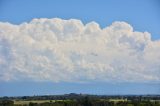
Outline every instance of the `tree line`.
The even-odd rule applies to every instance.
[[[160,96],[158,95],[145,95],[138,96],[134,95],[126,96],[108,96],[100,95],[102,96],[96,95],[91,95],[73,94],[66,94],[68,95],[63,95],[57,96],[59,95],[53,96],[33,96],[29,97],[25,96],[21,97],[6,97],[0,98],[0,106],[160,106]],[[31,101],[27,104],[16,104],[15,105],[14,100],[25,101]],[[37,102],[32,102],[32,100],[49,100],[49,101],[41,103]],[[122,100],[118,101],[116,101],[120,99]],[[51,100],[55,100],[54,102]]]

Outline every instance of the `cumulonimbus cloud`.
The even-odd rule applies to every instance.
[[[91,22],[85,25],[79,20],[73,19],[68,20],[64,20],[59,18],[47,19],[43,18],[41,19],[34,19],[28,23],[23,23],[19,25],[14,25],[9,23],[1,22],[0,25],[0,81],[21,81],[25,80],[38,81],[69,82],[86,82],[90,81],[123,82],[160,82],[160,40],[151,41],[151,35],[147,32],[141,32],[133,31],[132,26],[125,22],[115,22],[111,25],[105,28],[101,29],[96,22]]]

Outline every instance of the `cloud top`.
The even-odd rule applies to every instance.
[[[68,20],[64,20],[59,18],[47,19],[43,18],[41,19],[34,19],[28,23],[23,23],[19,25],[15,25],[8,23],[1,22],[0,25],[0,81],[21,81],[25,80],[38,81],[69,82],[88,82],[93,81],[116,82],[160,82],[160,40],[152,41],[151,36],[148,32],[138,32],[133,30],[132,26],[125,22],[115,22],[111,25],[105,28],[101,29],[96,22],[91,22],[85,25],[79,20],[73,19]]]

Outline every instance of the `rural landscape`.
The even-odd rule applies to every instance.
[[[0,106],[160,106],[160,95],[96,95],[80,94],[70,93],[72,94],[59,95],[55,95],[37,96],[30,96],[12,97],[1,97],[0,100]]]

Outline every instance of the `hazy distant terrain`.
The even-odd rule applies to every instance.
[[[31,96],[13,97],[1,97],[0,100],[0,106],[160,106],[160,95],[96,95],[80,94],[76,94],[72,93],[70,94],[60,95],[36,96]]]

